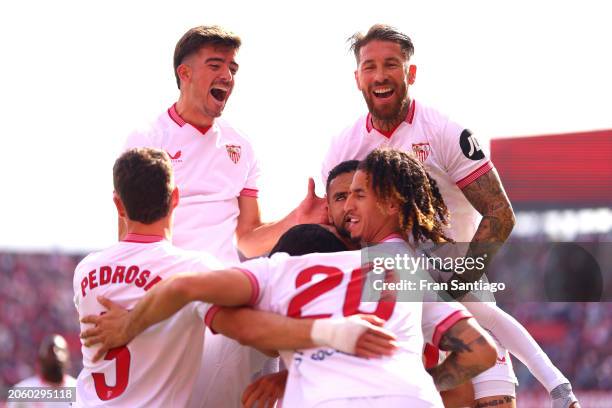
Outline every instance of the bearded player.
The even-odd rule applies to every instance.
[[[462,256],[474,258],[484,257],[487,264],[509,235],[515,223],[513,211],[494,166],[481,147],[472,132],[437,111],[410,98],[409,88],[416,80],[416,66],[410,63],[414,50],[413,43],[407,35],[390,26],[379,24],[371,27],[366,34],[357,33],[350,40],[357,64],[354,74],[357,86],[363,95],[369,112],[333,139],[323,164],[322,179],[326,180],[331,169],[339,163],[353,159],[361,160],[377,147],[389,147],[411,152],[423,163],[428,173],[435,179],[450,213],[452,224],[444,232],[458,243],[470,243],[466,252],[458,247]],[[559,371],[520,323],[497,307],[483,302],[470,303],[470,311],[481,321],[488,321],[491,332],[498,339],[504,338],[503,345],[523,362],[550,393],[554,408],[566,408],[576,401],[567,378]],[[516,380],[508,357],[505,352],[493,371],[476,380],[476,396],[500,401],[505,400],[505,396],[514,396]],[[459,282],[472,282],[478,280],[483,272],[455,274],[443,278]],[[463,292],[453,292],[454,297],[463,296]]]

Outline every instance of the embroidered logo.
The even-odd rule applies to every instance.
[[[182,156],[182,152],[183,151],[179,150],[173,155],[168,151],[165,152],[170,156],[172,162],[175,163],[182,163],[181,154]]]
[[[226,149],[229,157],[234,163],[236,163],[240,160],[241,154],[241,146],[237,145],[226,145]]]
[[[413,142],[412,146],[413,152],[417,157],[421,163],[424,163],[430,154],[431,148],[429,143],[420,143],[414,144]]]

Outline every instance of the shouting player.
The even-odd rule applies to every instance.
[[[176,212],[172,243],[180,248],[209,252],[223,263],[239,261],[234,242],[234,235],[240,251],[248,257],[260,255],[269,251],[282,233],[295,224],[324,221],[326,216],[323,199],[314,195],[314,182],[310,179],[308,195],[297,208],[284,218],[274,223],[261,222],[258,200],[259,165],[250,141],[245,135],[220,117],[233,91],[239,67],[238,56],[241,40],[236,34],[217,26],[199,26],[188,30],[176,44],[173,61],[175,79],[180,92],[178,100],[148,128],[134,133],[127,140],[126,147],[154,147],[164,150],[170,155],[181,197]],[[264,360],[261,354],[254,352],[223,336],[209,336],[194,396],[189,406],[193,408],[240,407],[240,392],[262,367]],[[124,228],[120,222],[120,238]]]
[[[411,38],[390,26],[378,24],[371,27],[366,34],[356,33],[350,40],[357,64],[354,74],[357,86],[364,98],[369,111],[333,140],[323,164],[323,181],[327,179],[330,170],[340,162],[353,159],[361,160],[377,147],[389,147],[411,152],[423,163],[427,171],[436,181],[450,212],[452,225],[444,232],[458,243],[470,243],[467,252],[459,248],[460,255],[472,258],[484,257],[487,264],[509,235],[515,223],[513,212],[496,170],[471,131],[461,126],[436,110],[416,102],[409,94],[409,88],[416,80],[416,66],[410,63],[414,50]],[[513,318],[493,305],[477,301],[469,310],[482,321],[487,320],[495,337],[505,339],[503,345],[522,361],[550,393],[555,408],[566,408],[576,401],[567,378],[555,367],[527,331]],[[477,395],[485,401],[505,401],[507,396],[514,397],[516,380],[507,353],[503,353],[494,371],[477,379]],[[445,277],[459,282],[474,281],[481,277],[474,271]],[[497,399],[493,391],[502,391],[502,395]],[[454,292],[454,297],[465,293]],[[503,378],[505,385],[497,382]]]
[[[107,249],[87,256],[76,268],[74,279],[75,302],[80,317],[104,312],[97,299],[100,295],[113,300],[101,301],[112,308],[116,304],[129,308],[160,283],[168,280],[179,271],[193,270],[204,271],[219,267],[217,262],[208,255],[178,249],[170,243],[173,214],[179,200],[179,193],[174,184],[170,159],[162,150],[140,148],[127,151],[117,160],[113,169],[114,201],[119,215],[126,222],[127,234],[122,241]],[[213,324],[212,315],[205,317],[210,305],[200,303],[192,303],[170,318],[148,329],[129,344],[106,350],[87,347],[96,337],[85,340],[82,348],[84,367],[77,380],[77,406],[108,406],[153,407],[185,406],[190,398],[201,358],[205,320],[214,328],[223,332],[228,315],[217,315]],[[254,346],[263,349],[310,347],[323,344],[368,357],[392,351],[391,335],[360,320],[295,320],[273,314],[242,310],[250,315],[243,330],[254,333],[243,338]],[[246,304],[228,288],[216,286],[215,291],[226,294],[225,305]],[[85,318],[81,330],[90,328]]]

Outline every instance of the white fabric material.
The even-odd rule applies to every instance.
[[[489,330],[500,343],[523,363],[543,386],[550,392],[556,387],[569,381],[551,361],[547,355],[522,325],[511,316],[492,303],[484,302],[463,302],[464,306],[468,309],[485,329]]]
[[[474,399],[477,400],[481,398],[491,397],[496,396],[509,396],[516,397],[516,392],[514,384],[506,381],[496,380],[488,380],[482,382],[474,383]]]
[[[238,196],[257,196],[260,168],[250,141],[243,133],[222,119],[215,119],[213,126],[204,134],[189,124],[176,119],[176,112],[172,108],[160,115],[155,123],[130,135],[124,147],[128,149],[134,147],[156,147],[164,150],[171,156],[176,183],[180,192],[180,201],[175,213],[173,233],[173,243],[180,248],[204,251],[212,254],[225,264],[239,262],[234,237],[239,213]],[[264,359],[262,354],[221,335],[214,335],[208,330],[201,365],[189,404],[189,408],[241,408],[240,395],[254,376],[262,367]]]
[[[180,193],[180,202],[175,212],[173,236],[173,244],[181,248],[209,252],[225,263],[239,262],[234,242],[234,237],[239,213],[238,198],[247,189],[258,191],[257,183],[260,173],[259,166],[249,140],[239,131],[223,120],[216,119],[212,127],[203,135],[200,131],[188,124],[180,126],[165,112],[147,129],[135,132],[129,136],[125,145],[125,149],[137,147],[152,147],[164,150],[172,157],[175,181]],[[240,150],[239,159],[234,163],[228,149]]]
[[[239,267],[252,273],[256,280],[259,292],[256,308],[294,317],[328,316],[338,318],[349,312],[371,313],[378,310],[378,316],[386,319],[385,327],[397,336],[399,348],[393,356],[376,359],[363,359],[329,348],[323,347],[296,351],[289,366],[289,376],[283,403],[286,407],[312,407],[325,401],[346,398],[385,396],[406,396],[436,405],[440,398],[430,377],[425,370],[422,363],[423,331],[421,324],[422,313],[431,304],[418,302],[360,302],[361,290],[353,288],[359,280],[361,257],[360,251],[342,252],[343,253],[313,254],[296,257],[281,253],[276,254],[271,258],[262,258],[245,262]],[[460,305],[440,303],[426,315],[434,326],[459,311],[465,311]],[[353,289],[349,292],[349,282]]]
[[[403,396],[384,396],[382,397],[350,398],[339,400],[334,400],[321,403],[316,405],[316,408],[371,408],[375,407],[394,408],[404,408],[408,407],[413,408],[434,408],[443,407],[442,401],[428,402],[415,398]]]
[[[83,368],[77,380],[77,406],[107,406],[154,407],[185,406],[192,390],[194,380],[199,368],[199,358],[202,352],[204,329],[203,318],[210,305],[199,302],[192,302],[170,318],[150,327],[121,349],[121,354],[111,358],[109,350],[106,358],[95,363],[91,360],[98,348],[82,346]],[[157,280],[163,281],[180,272],[197,271],[206,271],[219,268],[221,264],[209,255],[181,250],[164,240],[152,243],[120,242],[105,250],[88,255],[76,268],[73,283],[75,294],[75,304],[80,317],[101,314],[106,309],[96,301],[97,296],[104,296],[123,307],[130,309],[141,299]],[[102,376],[103,383],[96,386],[94,376]],[[117,389],[123,381],[126,386],[123,392]],[[81,324],[81,330],[89,328],[89,324]],[[99,396],[112,397],[105,402]]]
[[[479,169],[490,164],[487,154],[481,149],[483,159],[472,160],[464,154],[460,145],[461,135],[465,128],[452,121],[446,116],[433,109],[413,101],[415,105],[412,123],[406,121],[402,122],[389,139],[375,129],[368,131],[366,123],[367,115],[360,117],[355,123],[333,139],[322,166],[322,179],[325,184],[330,170],[342,161],[355,159],[362,160],[373,150],[379,147],[397,148],[414,154],[422,160],[427,171],[436,181],[452,216],[450,230],[446,232],[458,242],[470,242],[480,221],[480,215],[469,203],[457,185]],[[474,148],[479,149],[477,143]]]

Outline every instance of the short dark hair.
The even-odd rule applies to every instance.
[[[337,165],[329,172],[326,184],[326,191],[328,191],[332,180],[341,175],[346,173],[355,172],[359,164],[359,160],[348,160],[344,161]]]
[[[161,150],[149,148],[135,148],[124,152],[116,161],[113,168],[113,178],[114,188],[125,208],[128,218],[133,221],[137,221],[146,224],[151,224],[167,216],[170,210],[172,192],[174,188],[172,165],[167,153]]]
[[[348,251],[347,246],[337,237],[331,232],[324,227],[318,224],[301,224],[291,228],[282,235],[270,253],[270,255],[279,252],[285,252],[292,256],[298,256],[313,253],[326,253]]]
[[[179,65],[189,56],[196,53],[205,46],[210,45],[225,47],[236,49],[240,48],[241,44],[241,38],[232,32],[215,25],[211,26],[200,26],[192,28],[185,33],[177,43],[175,48],[173,62],[174,60],[174,69],[177,85],[180,90],[180,79],[177,70]]]
[[[421,162],[411,154],[397,149],[377,148],[370,153],[359,165],[358,169],[367,173],[369,182],[377,197],[384,201],[395,199],[400,204],[399,222],[402,235],[407,240],[411,235],[416,243],[430,240],[436,243],[447,242],[454,242],[444,234],[444,227],[448,226],[449,212],[435,181],[427,172]]]
[[[359,32],[351,36],[348,40],[350,44],[350,49],[354,54],[358,65],[360,61],[359,57],[360,49],[370,42],[376,40],[394,42],[400,45],[402,51],[406,59],[409,60],[414,53],[414,47],[412,41],[409,36],[403,33],[391,26],[383,24],[375,24],[370,28],[366,34]]]

